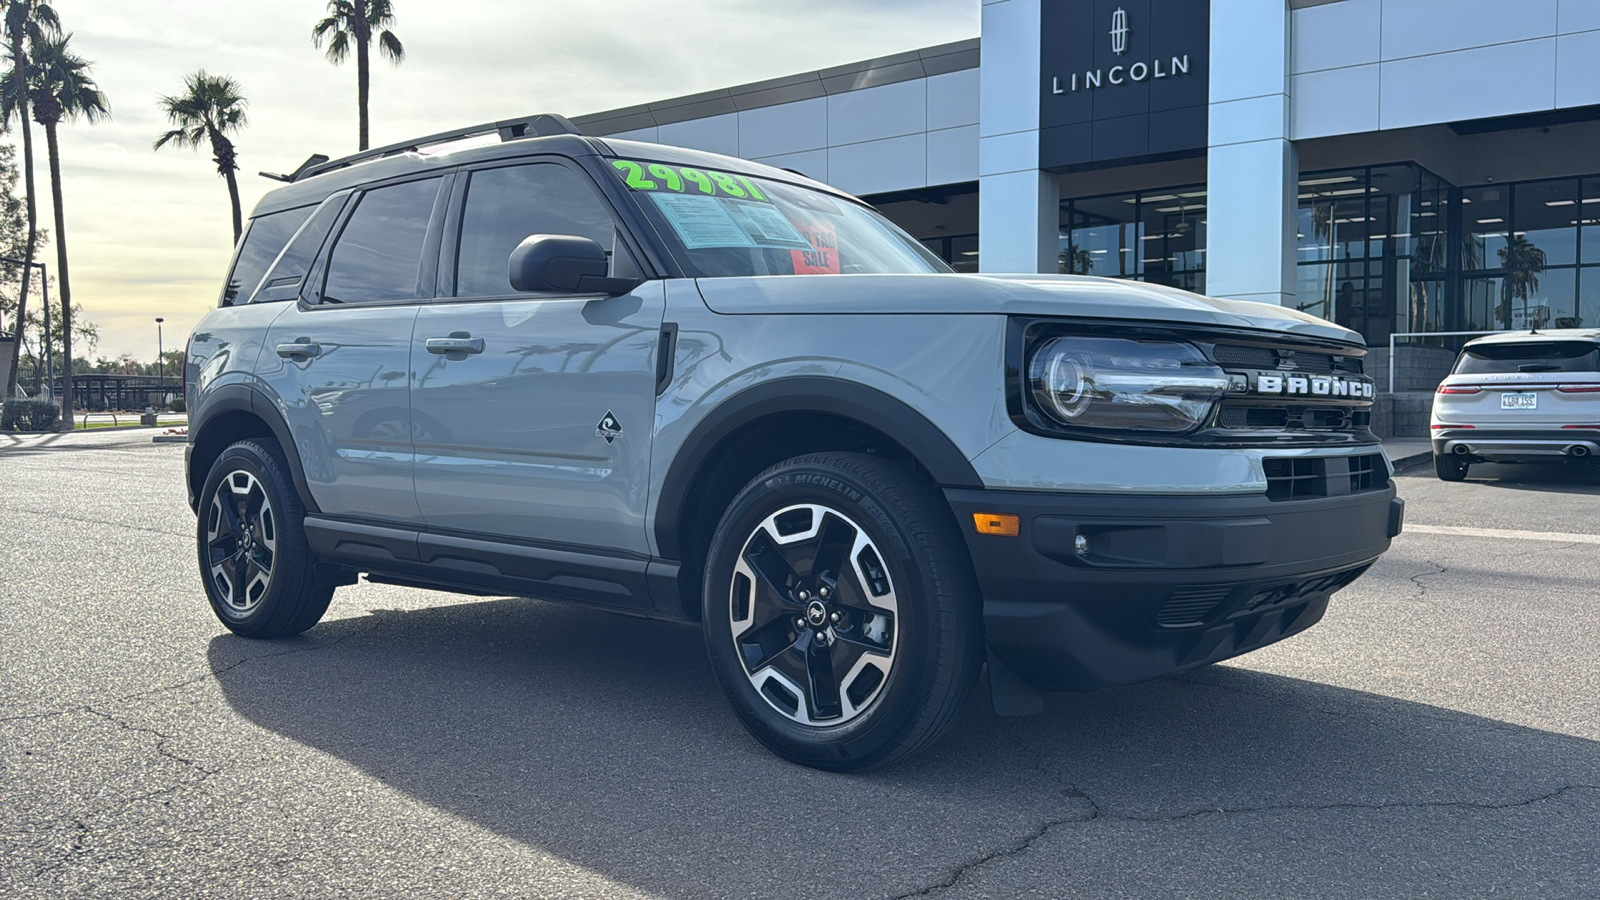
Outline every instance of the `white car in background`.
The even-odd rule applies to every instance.
[[[1476,339],[1466,344],[1450,374],[1436,389],[1430,427],[1437,476],[1444,481],[1462,481],[1473,462],[1517,463],[1566,461],[1593,464],[1600,456],[1600,329],[1564,329],[1497,334]]]

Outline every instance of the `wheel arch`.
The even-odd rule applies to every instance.
[[[978,473],[951,439],[920,412],[886,393],[858,383],[823,377],[794,377],[757,385],[729,398],[696,426],[680,447],[663,481],[654,517],[654,532],[660,556],[681,562],[677,580],[684,613],[697,621],[703,566],[712,531],[729,501],[750,479],[773,464],[800,454],[830,450],[860,450],[899,460],[939,486],[982,487]]]
[[[191,509],[197,509],[201,490],[214,462],[229,445],[250,438],[270,438],[279,446],[288,461],[296,492],[308,512],[319,511],[304,476],[303,466],[287,425],[262,392],[247,385],[235,384],[219,387],[201,403],[190,419],[190,440],[186,475]]]

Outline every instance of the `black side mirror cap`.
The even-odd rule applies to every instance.
[[[611,297],[627,293],[642,283],[639,278],[610,278],[608,257],[600,245],[591,239],[577,236],[537,234],[524,239],[512,252],[509,259],[509,275],[512,288],[518,292],[583,294],[596,292]]]

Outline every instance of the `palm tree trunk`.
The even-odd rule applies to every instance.
[[[23,154],[28,225],[26,248],[26,261],[31,263],[34,257],[37,237],[35,194],[31,132],[26,85],[26,56],[23,45],[23,32],[19,29],[10,34],[11,52],[13,63],[13,87],[17,102],[17,110],[23,133]],[[32,265],[23,265],[21,276],[21,284],[15,319],[14,351],[4,382],[0,384],[0,399],[10,398],[14,393],[20,359],[21,337],[25,325],[27,294]]]
[[[62,312],[61,323],[63,344],[62,365],[62,430],[70,431],[73,426],[72,346],[72,305],[64,222],[64,214],[56,123],[48,121],[45,125],[48,158],[52,183],[52,196],[54,212],[55,242],[57,248],[58,286]]]
[[[233,242],[236,247],[242,234],[242,213],[235,173],[237,168],[236,154],[230,140],[213,126],[208,123],[207,130],[212,147],[215,161],[228,186],[231,206],[233,233]]]
[[[367,40],[357,36],[358,96],[359,118],[359,150],[363,151],[369,148],[369,45]]]

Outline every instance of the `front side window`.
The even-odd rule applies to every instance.
[[[615,159],[614,169],[692,277],[847,274],[917,274],[950,272],[947,265],[880,214],[863,205],[816,190],[763,178],[684,166]]]
[[[1589,341],[1552,341],[1481,344],[1467,348],[1458,360],[1454,374],[1476,375],[1555,372],[1576,373],[1600,372],[1600,347]]]
[[[334,246],[321,299],[323,303],[353,303],[403,300],[421,297],[419,278],[427,230],[442,178],[433,178],[376,188],[363,194]]]
[[[312,213],[314,206],[307,206],[256,217],[251,220],[233,267],[225,286],[221,302],[225,306],[245,302],[254,292],[266,271],[295,233]]]
[[[463,214],[458,253],[456,296],[469,297],[507,295],[514,293],[509,276],[509,256],[523,240],[534,234],[567,235],[590,238],[606,249],[612,248],[617,227],[612,213],[586,176],[558,163],[539,163],[473,171],[470,177]]]

